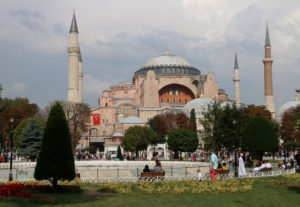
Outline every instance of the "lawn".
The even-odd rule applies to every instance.
[[[277,206],[300,207],[300,174],[295,175],[283,176],[256,179],[252,185],[252,190],[248,192],[222,193],[205,193],[197,194],[187,193],[177,194],[173,193],[153,194],[147,194],[140,191],[133,190],[131,193],[123,194],[101,191],[99,186],[95,185],[81,185],[81,192],[40,194],[41,195],[47,195],[51,198],[45,200],[22,198],[5,198],[1,197],[0,204],[1,207],[12,206],[24,207],[28,206],[32,207],[37,206],[86,206],[90,207],[97,206],[113,207],[122,206],[128,206],[137,207],[141,206],[150,207],[166,207],[170,206],[175,207],[187,207],[200,206],[215,207],[254,206],[260,207]],[[170,189],[171,193],[174,189]]]

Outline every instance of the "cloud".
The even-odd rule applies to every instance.
[[[22,25],[30,30],[44,32],[46,32],[44,27],[43,25],[45,21],[45,19],[43,15],[39,12],[38,11],[34,11],[22,9],[18,9],[16,10],[14,9],[10,11],[12,17],[16,18],[19,22]]]
[[[21,83],[14,83],[11,89],[11,91],[15,92],[16,93],[22,92],[26,90],[26,88],[25,84]]]

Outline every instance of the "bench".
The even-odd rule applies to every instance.
[[[164,180],[165,171],[160,171],[162,172],[142,172],[140,177],[139,180],[140,181],[149,181],[160,180]]]
[[[262,172],[271,172],[272,170],[272,168],[263,168],[259,171]]]
[[[219,176],[220,179],[225,178],[229,178],[229,170],[218,169],[215,171],[217,176],[218,174]]]
[[[258,171],[251,171],[249,172],[253,172],[255,176],[259,176],[270,175],[272,170],[272,168],[263,168]]]

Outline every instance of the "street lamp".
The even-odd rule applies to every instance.
[[[12,149],[13,147],[13,128],[15,121],[14,123],[14,119],[12,119],[9,121],[10,129],[10,149],[11,153],[10,154],[10,168],[9,177],[9,181],[12,181],[13,179],[12,167],[13,155]]]
[[[237,161],[237,149],[235,149],[235,153],[234,151],[235,155],[234,166],[234,176],[237,177],[238,177]],[[234,127],[238,124],[237,123],[234,119],[232,123],[233,124],[233,128],[236,128]]]

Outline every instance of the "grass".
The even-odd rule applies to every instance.
[[[48,200],[37,200],[18,198],[2,198],[0,201],[0,206],[5,207],[9,206],[14,207],[24,207],[28,206],[32,207],[39,206],[76,206],[85,207],[101,206],[110,207],[125,206],[123,207],[131,206],[138,207],[142,206],[149,207],[169,207],[194,207],[192,206],[225,207],[229,206],[232,207],[238,206],[239,207],[245,206],[250,207],[270,207],[276,206],[300,207],[300,185],[299,181],[300,175],[296,180],[292,177],[280,177],[273,177],[256,179],[252,187],[252,191],[244,193],[239,192],[235,193],[205,194],[188,194],[188,193],[177,195],[172,193],[168,193],[160,195],[156,194],[152,195],[146,194],[140,192],[134,191],[132,193],[126,194],[106,193],[99,191],[99,186],[91,185],[82,185],[80,192],[65,193],[59,194],[58,193],[46,194],[51,198]]]

